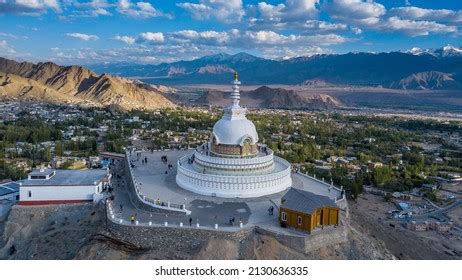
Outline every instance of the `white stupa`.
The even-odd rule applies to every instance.
[[[274,156],[272,150],[265,146],[258,143],[258,135],[254,124],[246,118],[246,109],[239,106],[240,97],[238,76],[235,72],[231,95],[232,105],[226,108],[223,117],[214,125],[209,142],[198,147],[192,155],[185,156],[178,161],[178,172],[175,180],[179,186],[195,193],[220,197],[257,197],[276,193],[284,190],[291,186],[291,172],[290,163],[281,158]]]

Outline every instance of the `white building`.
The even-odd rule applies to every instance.
[[[239,82],[235,72],[231,97],[233,104],[225,109],[224,115],[214,126],[209,142],[198,147],[193,154],[182,158],[177,162],[178,170],[176,181],[179,186],[195,193],[220,197],[258,197],[283,191],[291,186],[291,164],[281,158],[274,156],[273,151],[265,146],[258,143],[258,135],[254,124],[246,118],[246,109],[239,106],[240,95],[239,90]]]
[[[78,170],[64,170],[42,169],[32,171],[29,175],[27,180],[22,181],[20,188],[20,205],[38,205],[51,204],[74,203],[92,201],[99,201],[102,197],[102,192],[109,181],[110,177],[107,170],[100,169]]]

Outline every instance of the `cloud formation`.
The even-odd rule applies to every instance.
[[[10,46],[6,40],[0,40],[0,54],[12,54],[16,53],[16,52],[13,47]]]
[[[462,23],[462,11],[455,11],[447,9],[427,9],[416,7],[410,6],[405,7],[401,7],[393,8],[389,11],[391,15],[400,17],[406,19],[415,20],[438,21],[451,22],[458,23]]]
[[[160,43],[164,42],[164,37],[163,33],[159,32],[143,32],[145,33],[140,33],[136,41],[136,42],[141,43],[147,42],[153,44]]]
[[[386,9],[384,5],[377,3],[373,1],[355,0],[334,0],[325,4],[324,7],[331,17],[340,21],[363,26],[370,26],[376,24],[380,21],[380,17],[384,16],[386,13]]]
[[[119,0],[117,7],[117,11],[122,14],[130,17],[144,19],[142,18],[163,17],[172,18],[172,15],[168,14],[156,9],[150,2],[142,2],[144,1],[133,3],[129,0]]]
[[[58,0],[0,0],[0,14],[5,13],[9,13],[25,15],[38,15],[50,10],[60,13],[62,11],[61,6]]]
[[[193,18],[199,20],[203,20],[213,18],[217,20],[226,23],[240,22],[245,13],[243,5],[242,0],[200,0],[199,3],[184,2],[176,5],[190,13]]]
[[[84,41],[94,41],[98,39],[99,39],[99,37],[95,35],[91,35],[82,33],[66,33],[65,35],[69,37],[75,38]]]
[[[361,34],[363,30],[370,30],[382,32],[395,32],[400,33],[414,37],[417,36],[426,36],[432,34],[441,34],[454,33],[458,32],[458,28],[450,23],[455,22],[462,21],[462,17],[461,12],[444,9],[436,10],[419,8],[410,6],[393,8],[387,12],[385,6],[372,0],[334,0],[327,3],[323,6],[332,18],[339,21],[350,25],[352,33]]]
[[[411,36],[423,36],[428,35],[432,33],[444,34],[445,33],[453,33],[458,31],[457,27],[453,26],[449,26],[431,21],[417,21],[406,19],[402,19],[398,17],[391,17],[386,20],[386,22],[378,27],[381,30],[390,32],[397,31],[404,33]]]
[[[286,2],[275,5],[264,2],[260,2],[256,5],[249,5],[249,11],[251,15],[249,19],[250,24],[256,26],[263,26],[267,28],[270,26],[274,28],[286,28],[289,24],[298,26],[302,25],[308,21],[317,18],[319,12],[318,8],[319,0],[284,0]]]
[[[135,43],[136,39],[130,36],[121,36],[117,35],[113,37],[113,39],[124,43],[128,45],[133,45]]]

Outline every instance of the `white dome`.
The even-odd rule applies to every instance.
[[[258,141],[258,135],[254,124],[249,120],[245,118],[237,119],[227,119],[223,118],[216,122],[213,128],[213,133],[216,139],[218,144],[235,145],[241,145],[245,139],[250,137],[252,140],[252,144],[256,144]]]

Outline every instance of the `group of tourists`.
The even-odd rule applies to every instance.
[[[193,163],[195,158],[194,153],[192,156],[188,158],[188,164],[192,164]]]
[[[168,168],[165,172],[165,174],[168,174],[168,170],[172,169],[173,168],[173,164],[169,163],[168,164],[168,159],[166,155],[162,155],[164,156],[161,156],[161,159],[164,164],[167,164],[167,168]]]

